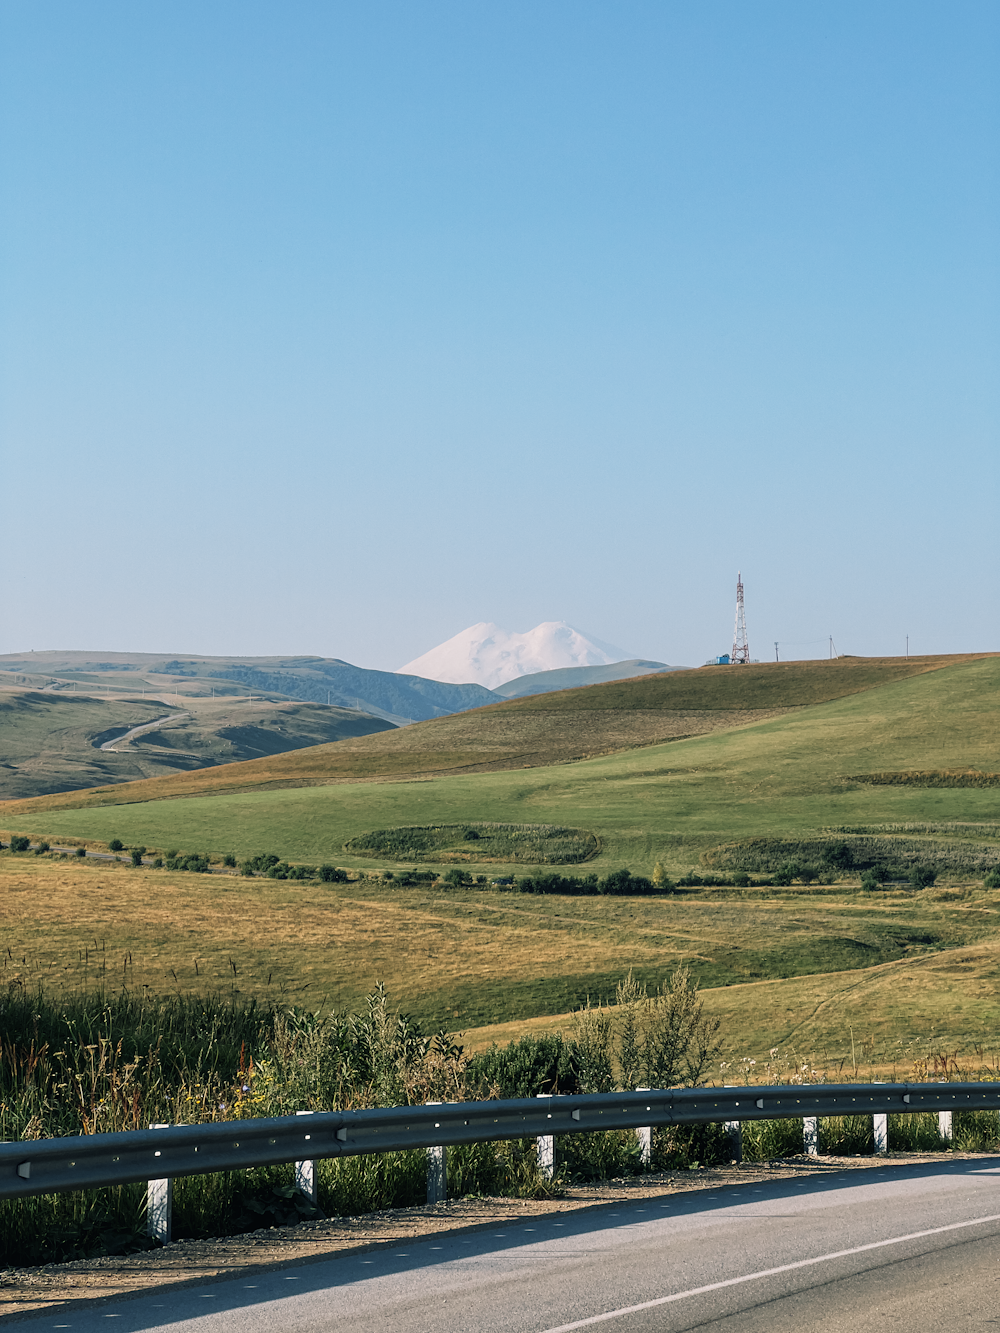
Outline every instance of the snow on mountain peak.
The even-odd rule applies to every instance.
[[[511,633],[488,621],[473,625],[399,669],[398,673],[454,684],[476,683],[491,689],[523,675],[569,667],[609,665],[631,659],[634,655],[602,641],[586,636],[563,621],[545,622],[522,634]]]

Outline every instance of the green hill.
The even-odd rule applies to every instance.
[[[395,729],[391,723],[350,710],[316,705],[189,696],[181,707],[171,707],[156,699],[96,697],[87,694],[9,689],[0,693],[0,799],[14,799],[131,782],[164,774],[171,775],[316,745]],[[130,740],[119,739],[132,729],[163,722]],[[105,741],[115,748],[101,749]]]
[[[863,836],[958,841],[989,850],[995,841],[988,827],[962,836],[961,824],[996,825],[1000,817],[1000,792],[989,786],[956,787],[863,781],[864,774],[962,770],[982,774],[1000,770],[995,720],[1000,694],[1000,656],[877,662],[852,661],[681,672],[526,699],[392,733],[242,765],[113,789],[0,806],[0,822],[10,830],[101,839],[117,836],[153,847],[178,846],[251,854],[266,849],[292,859],[374,867],[379,862],[343,852],[345,842],[375,829],[485,821],[556,825],[591,830],[603,849],[589,867],[601,874],[620,865],[648,873],[658,858],[676,872],[719,859],[721,849],[751,839],[787,840]],[[645,719],[647,737],[672,718],[700,715],[716,729],[666,743],[639,742],[593,758],[525,768],[525,758],[579,732],[597,747],[627,720]],[[490,762],[470,731],[459,749],[452,728],[479,728],[506,757]],[[900,845],[899,857],[908,864],[916,853]],[[908,831],[888,827],[921,824]]]

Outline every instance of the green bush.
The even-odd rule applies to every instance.
[[[166,869],[171,870],[177,870],[195,873],[208,873],[210,869],[210,864],[207,857],[199,854],[179,854],[172,857],[168,857],[166,861]]]
[[[575,1043],[565,1041],[560,1034],[538,1037],[526,1036],[502,1048],[495,1045],[473,1057],[469,1063],[466,1074],[466,1088],[474,1098],[525,1098],[539,1095],[579,1092],[581,1088]]]
[[[111,852],[118,853],[124,850],[124,844],[119,838],[115,838],[110,841],[108,845]]]
[[[30,850],[30,838],[22,835],[12,835],[10,843],[10,850],[13,852],[25,852]]]
[[[230,868],[235,868],[237,864],[235,855],[233,853],[229,853],[224,856],[223,861],[224,866]]]
[[[994,869],[986,875],[983,882],[985,888],[992,889],[1000,888],[1000,869]]]
[[[331,865],[323,865],[319,867],[319,877],[322,883],[342,883],[348,881],[348,876],[346,871],[335,867]]]
[[[146,850],[144,846],[131,847],[131,862],[134,867],[141,867]]]
[[[77,857],[86,857],[86,848],[82,846],[76,848],[76,852],[75,853]]]

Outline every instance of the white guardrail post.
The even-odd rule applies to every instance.
[[[640,1152],[640,1163],[645,1170],[651,1166],[652,1154],[652,1126],[642,1126],[635,1129]],[[647,1092],[651,1089],[646,1087],[636,1088],[636,1092]]]
[[[723,1121],[723,1129],[730,1161],[738,1164],[742,1162],[742,1122],[738,1120]],[[735,1087],[740,1085],[723,1085],[727,1088]]]
[[[555,1163],[554,1135],[538,1135],[536,1144],[538,1169],[541,1175],[546,1179],[550,1180],[554,1177]],[[554,1094],[536,1094],[537,1099],[551,1099]]]
[[[939,1137],[950,1146],[953,1140],[953,1112],[950,1110],[943,1110],[938,1112],[938,1127]],[[942,1080],[941,1083],[946,1083],[948,1080]]]
[[[888,1113],[874,1113],[873,1120],[874,1151],[876,1155],[887,1153],[888,1148]],[[885,1081],[875,1081],[873,1086],[881,1086]]]
[[[150,1239],[166,1244],[170,1242],[172,1230],[172,1202],[173,1180],[169,1178],[147,1180],[147,1234]],[[150,1129],[167,1129],[172,1126],[165,1123],[150,1124]]]
[[[294,1186],[315,1206],[317,1202],[317,1190],[316,1163],[314,1159],[295,1160],[294,1167]],[[296,1111],[296,1116],[303,1116],[315,1114],[311,1111]]]
[[[426,1152],[427,1160],[427,1204],[445,1203],[447,1199],[447,1149],[444,1145],[427,1146]],[[431,1107],[444,1105],[445,1103],[437,1101],[424,1103]],[[441,1127],[435,1124],[435,1128]]]

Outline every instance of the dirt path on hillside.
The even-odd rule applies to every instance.
[[[177,1242],[153,1251],[130,1256],[92,1259],[25,1269],[9,1269],[0,1274],[0,1315],[8,1320],[38,1312],[98,1305],[159,1289],[163,1291],[332,1258],[340,1254],[371,1250],[444,1232],[479,1230],[501,1224],[673,1194],[687,1194],[740,1184],[829,1175],[837,1172],[980,1158],[987,1155],[952,1153],[928,1154],[891,1153],[878,1157],[796,1157],[768,1163],[671,1172],[570,1188],[560,1197],[537,1202],[498,1198],[463,1199],[432,1206],[392,1210],[351,1218],[332,1218],[288,1228],[272,1228],[232,1237]]]

